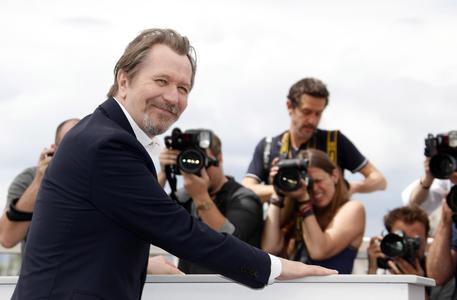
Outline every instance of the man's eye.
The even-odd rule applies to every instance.
[[[158,79],[154,80],[157,81],[155,82],[162,86],[165,85],[166,85],[167,81],[163,79]]]
[[[188,89],[184,87],[178,87],[178,89],[180,92],[181,93],[185,95],[189,94],[188,93]]]

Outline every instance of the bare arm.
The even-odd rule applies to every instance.
[[[309,216],[304,219],[302,225],[303,237],[310,255],[313,259],[320,260],[326,259],[337,254],[350,245],[354,247],[358,247],[362,241],[365,225],[365,211],[363,205],[359,202],[353,201],[349,201],[342,207],[338,211],[333,220],[325,231],[322,231],[314,215]]]
[[[369,161],[368,164],[361,169],[360,172],[365,178],[363,180],[350,182],[350,194],[359,193],[368,193],[379,190],[385,190],[387,186],[386,180],[379,170],[372,164]]]
[[[51,148],[45,149],[41,152],[35,176],[32,182],[20,197],[15,206],[16,209],[23,212],[33,212],[38,191],[39,190],[44,173],[51,159],[51,156],[47,156],[55,151],[55,146],[51,146]],[[8,219],[5,211],[0,219],[0,242],[3,247],[8,248],[13,247],[23,240],[24,240],[31,222],[29,221],[12,221]]]
[[[272,254],[278,254],[282,248],[284,243],[284,236],[280,229],[280,214],[281,208],[275,205],[269,205],[267,218],[266,218],[263,231],[262,237],[261,248],[265,251]]]
[[[252,190],[259,197],[262,202],[263,203],[268,202],[269,198],[270,198],[274,191],[273,185],[262,184],[256,179],[252,177],[245,177],[242,182],[243,186],[244,186]]]
[[[451,228],[452,224],[452,213],[444,200],[443,199],[442,210],[442,217],[437,229],[434,239],[429,249],[426,262],[427,275],[435,280],[437,285],[442,285],[455,274],[457,259],[457,252],[451,248],[452,230]]]
[[[429,196],[430,190],[429,190],[434,180],[434,178],[430,171],[429,164],[430,158],[426,158],[424,162],[424,174],[416,185],[411,192],[410,196],[409,203],[410,204],[420,205],[424,203],[428,196]]]

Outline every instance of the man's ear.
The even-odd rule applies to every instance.
[[[128,81],[127,75],[123,70],[119,70],[116,80],[117,80],[118,88],[118,95],[117,95],[120,99],[117,100],[125,99],[125,98],[127,94],[127,90],[129,83],[129,79]]]
[[[288,99],[286,102],[287,106],[287,108],[289,115],[293,112],[292,111],[295,107],[292,102],[292,101]]]

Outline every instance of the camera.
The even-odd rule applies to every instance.
[[[191,173],[199,175],[202,168],[206,168],[212,165],[218,166],[218,161],[213,159],[208,158],[205,151],[210,147],[212,138],[212,131],[204,129],[193,129],[183,132],[178,128],[173,128],[171,136],[165,136],[165,144],[168,149],[176,149],[181,151],[177,158],[177,165],[173,168],[174,173],[179,174],[181,170],[186,173]]]
[[[388,267],[387,262],[391,259],[397,257],[401,257],[411,264],[412,266],[416,267],[416,260],[417,252],[420,247],[420,238],[418,237],[414,238],[406,236],[403,231],[396,231],[396,232],[385,235],[382,240],[380,246],[382,251],[387,257],[387,259],[382,258],[378,258],[377,261],[378,268],[387,269]]]
[[[305,180],[307,188],[310,189],[312,185],[312,179],[308,176],[307,171],[308,165],[308,161],[304,159],[285,159],[279,161],[277,166],[279,168],[277,173],[273,179],[273,185],[282,191],[286,192],[290,192],[298,190],[301,186],[300,180],[303,179]]]
[[[433,176],[440,179],[447,179],[451,173],[457,171],[457,131],[451,131],[447,133],[438,134],[434,136],[430,133],[425,140],[425,148],[424,153],[426,157],[431,157],[430,162],[430,170]]]

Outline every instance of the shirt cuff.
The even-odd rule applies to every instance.
[[[268,254],[270,258],[271,262],[271,269],[270,276],[268,282],[269,285],[274,283],[275,279],[281,274],[282,270],[282,265],[280,259],[274,255]]]

